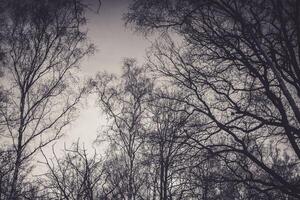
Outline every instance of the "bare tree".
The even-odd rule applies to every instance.
[[[91,200],[100,198],[102,196],[101,185],[104,178],[103,177],[102,162],[96,152],[90,157],[88,156],[87,151],[84,147],[80,147],[80,142],[74,143],[70,149],[64,148],[64,156],[59,158],[53,148],[53,152],[54,158],[52,159],[47,158],[45,154],[43,153],[45,160],[44,164],[47,166],[48,171],[41,180],[41,184],[43,185],[43,189],[50,198],[72,200]]]
[[[147,165],[151,164],[154,172],[158,174],[151,174],[155,179],[151,185],[153,189],[153,200],[157,197],[162,200],[173,199],[184,199],[185,188],[184,183],[181,178],[181,176],[184,172],[185,164],[189,154],[190,148],[185,145],[185,127],[188,122],[190,115],[189,113],[185,112],[185,108],[179,103],[175,101],[165,99],[160,97],[160,91],[156,94],[152,95],[152,100],[148,105],[149,112],[152,120],[148,122],[152,124],[146,136],[146,145],[148,146],[144,156],[147,161]]]
[[[85,23],[85,19],[83,15],[83,9],[79,1],[67,0],[60,1],[56,0],[52,1],[43,1],[27,0],[23,1],[12,1],[9,12],[7,14],[8,21],[4,29],[6,37],[3,47],[7,55],[5,59],[5,75],[1,82],[8,100],[1,104],[1,116],[3,116],[5,124],[5,129],[2,139],[13,146],[15,159],[11,183],[9,199],[18,199],[17,187],[22,166],[29,159],[42,147],[59,138],[62,134],[63,128],[69,124],[73,118],[73,114],[75,110],[75,106],[84,92],[84,90],[79,88],[71,88],[70,84],[77,80],[71,73],[77,65],[81,58],[93,51],[93,47],[86,42],[86,35],[80,27]],[[74,10],[74,2],[78,6]]]
[[[9,147],[2,145],[0,152],[0,198],[1,200],[5,200],[9,198],[13,174],[14,166],[15,155],[14,150],[10,147]],[[16,189],[16,191],[22,199],[36,199],[39,193],[38,188],[38,186],[28,178],[33,168],[30,163],[28,159],[25,163],[24,162],[21,169],[20,169],[18,185]]]
[[[1,148],[0,155],[0,159],[1,163],[0,168],[0,199],[7,199],[10,183],[12,173],[13,169],[13,164],[12,160],[13,156],[12,151],[6,150]]]
[[[126,177],[123,178],[126,184],[126,190],[123,195],[130,200],[136,199],[138,195],[140,184],[138,181],[140,175],[139,173],[138,160],[139,152],[144,142],[143,137],[145,133],[145,104],[147,101],[147,97],[151,91],[152,87],[152,84],[149,79],[145,76],[144,69],[137,67],[135,61],[131,59],[127,59],[124,63],[123,73],[121,78],[119,80],[112,76],[105,74],[101,76],[98,76],[94,85],[99,98],[99,103],[107,115],[111,122],[107,135],[112,144],[116,145],[121,158],[124,158],[124,168],[126,171]]]
[[[103,199],[127,199],[128,191],[127,193],[128,187],[128,175],[129,177],[128,171],[125,165],[126,161],[126,157],[124,155],[120,155],[117,150],[114,146],[115,145],[111,145],[111,148],[108,149],[106,158],[104,162],[103,168],[105,176],[105,183],[103,186]]]
[[[299,145],[300,115],[299,100],[300,44],[299,1],[293,0],[284,1],[270,0],[242,1],[232,0],[188,1],[151,1],[137,0],[132,4],[131,9],[127,17],[128,22],[134,23],[139,30],[146,31],[158,29],[165,30],[172,30],[181,35],[185,43],[185,47],[177,47],[171,40],[167,39],[166,45],[158,45],[151,58],[149,65],[163,76],[170,78],[171,82],[177,86],[182,98],[168,96],[164,98],[176,100],[188,106],[196,113],[206,120],[205,129],[190,129],[187,133],[186,137],[190,138],[191,145],[196,145],[210,156],[221,157],[222,165],[233,172],[230,182],[241,182],[245,185],[255,189],[266,196],[279,192],[295,198],[299,198],[299,160],[300,156]],[[289,155],[289,159],[285,160],[282,151]],[[288,176],[282,172],[282,168],[289,172]],[[286,198],[282,194],[280,198]],[[276,154],[271,152],[280,152]]]

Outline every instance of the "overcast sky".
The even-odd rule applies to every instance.
[[[120,68],[123,58],[130,57],[134,57],[142,62],[145,54],[145,48],[149,46],[150,42],[141,35],[139,35],[130,30],[125,28],[122,19],[123,15],[126,11],[129,4],[129,0],[102,0],[102,3],[99,14],[89,12],[87,16],[88,20],[88,34],[93,43],[97,45],[97,51],[94,56],[89,58],[87,62],[82,66],[83,71],[88,74],[92,75],[98,71],[107,70],[111,72],[118,72]]]
[[[143,64],[145,55],[145,49],[151,45],[150,41],[145,38],[141,35],[134,33],[130,30],[125,28],[122,17],[129,4],[129,0],[102,0],[100,11],[98,14],[94,12],[88,12],[87,15],[88,22],[87,26],[89,39],[96,45],[97,50],[94,55],[84,60],[81,65],[81,74],[87,77],[93,77],[97,72],[106,71],[113,73],[117,73],[120,72],[122,65],[122,60],[127,57],[137,58],[139,64]],[[92,144],[99,132],[101,132],[101,126],[105,125],[105,117],[95,105],[95,97],[90,96],[87,102],[83,102],[83,107],[81,107],[78,119],[72,124],[71,128],[65,131],[65,135],[63,138],[56,142],[55,149],[58,151],[63,148],[64,143],[68,146],[79,138],[81,142],[84,142],[87,149],[92,149]],[[101,151],[101,146],[94,145],[95,148]],[[91,6],[96,10],[98,6]]]

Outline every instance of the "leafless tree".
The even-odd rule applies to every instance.
[[[14,165],[11,183],[9,199],[18,199],[17,187],[20,176],[20,171],[24,163],[29,159],[42,147],[59,138],[62,134],[62,129],[71,122],[75,110],[75,106],[84,92],[83,89],[68,86],[76,80],[71,73],[77,65],[81,58],[93,51],[93,47],[86,42],[86,35],[80,27],[86,22],[83,13],[80,1],[64,0],[44,1],[26,0],[24,1],[11,1],[8,13],[6,13],[7,21],[2,31],[6,34],[5,42],[2,46],[6,54],[5,61],[4,76],[1,80],[1,84],[6,95],[7,101],[1,103],[1,117],[3,116],[5,129],[2,135],[2,140],[13,146],[14,156]],[[74,2],[78,6],[74,9]]]
[[[53,159],[47,158],[45,154],[43,153],[45,160],[44,164],[47,166],[48,171],[40,181],[43,186],[43,189],[50,199],[56,198],[54,199],[79,200],[89,200],[98,199],[101,195],[101,186],[103,179],[102,161],[99,157],[96,152],[89,158],[87,151],[84,147],[80,147],[79,141],[73,144],[71,148],[67,149],[66,147],[64,150],[64,156],[58,157],[53,147],[53,153],[54,157]]]
[[[176,100],[189,107],[196,113],[204,118],[206,122],[201,129],[190,129],[185,136],[190,138],[190,143],[197,146],[211,156],[220,158],[223,166],[232,171],[231,182],[240,182],[255,189],[266,197],[279,192],[290,197],[299,198],[299,161],[300,155],[299,146],[300,114],[299,101],[300,47],[299,43],[300,39],[300,3],[296,0],[258,0],[254,1],[220,0],[154,1],[137,0],[132,3],[131,9],[127,17],[128,23],[134,23],[138,30],[146,31],[153,30],[171,30],[182,36],[185,46],[178,47],[168,38],[165,45],[158,45],[151,56],[149,65],[163,76],[168,77],[177,88],[182,98],[168,96],[164,98]],[[282,154],[288,154],[288,159],[283,158]],[[287,176],[282,169],[289,172]],[[282,152],[276,154],[272,152]]]
[[[10,182],[13,169],[13,162],[10,160],[13,158],[12,151],[9,151],[1,148],[0,155],[0,159],[1,163],[0,168],[0,199],[6,199],[8,195],[9,188],[9,184]]]
[[[138,163],[139,151],[144,143],[145,125],[145,113],[147,98],[152,89],[152,84],[145,74],[144,69],[137,66],[135,61],[131,59],[128,59],[124,61],[123,73],[120,79],[106,74],[98,76],[94,82],[95,89],[99,97],[99,103],[107,115],[111,122],[107,135],[112,144],[116,145],[120,158],[124,158],[123,163],[126,176],[122,179],[125,181],[126,189],[123,194],[127,199],[132,200],[137,198],[139,192],[139,188],[141,184],[137,181],[141,175],[139,173],[139,167]]]
[[[6,200],[9,198],[10,194],[11,183],[13,174],[14,166],[15,154],[13,149],[2,145],[0,152],[0,199],[2,200]],[[18,185],[17,186],[16,191],[22,199],[36,199],[36,198],[38,194],[38,186],[34,184],[31,180],[28,179],[33,168],[29,161],[25,162],[20,170]]]
[[[184,199],[184,192],[185,188],[181,176],[184,172],[185,162],[188,157],[190,149],[189,146],[185,146],[185,127],[189,119],[190,114],[186,112],[184,107],[176,101],[168,100],[160,97],[160,92],[152,95],[152,100],[148,105],[151,121],[149,121],[152,125],[145,137],[146,139],[146,144],[148,147],[144,155],[148,165],[150,164],[153,169],[154,174],[151,174],[154,179],[152,184],[150,184],[153,192],[152,196],[153,200],[157,197],[162,200],[173,199]]]

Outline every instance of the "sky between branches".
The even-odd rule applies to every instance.
[[[101,72],[106,71],[112,73],[119,73],[121,69],[123,59],[128,57],[137,59],[138,63],[142,64],[145,60],[145,54],[147,47],[151,46],[151,41],[143,36],[134,32],[128,28],[125,27],[122,17],[128,7],[130,0],[101,0],[101,7],[98,14],[96,11],[98,10],[97,0],[86,0],[92,10],[88,10],[86,14],[87,18],[87,27],[89,40],[96,45],[96,50],[95,54],[85,59],[80,66],[80,75],[83,80],[95,76],[97,72]],[[105,117],[97,106],[95,97],[91,95],[87,99],[83,100],[82,106],[80,107],[77,120],[72,123],[71,127],[65,130],[65,136],[55,143],[55,152],[59,155],[64,146],[68,147],[79,139],[82,144],[89,150],[97,149],[97,151],[103,151],[105,147],[93,144],[98,134],[101,134],[101,129],[105,124],[106,120]],[[51,146],[50,146],[43,150],[51,155]]]

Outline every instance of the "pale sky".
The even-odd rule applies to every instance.
[[[150,45],[150,42],[143,37],[142,35],[138,35],[132,31],[124,27],[124,23],[122,20],[122,16],[124,12],[126,12],[129,0],[102,0],[102,3],[99,14],[89,12],[87,16],[88,20],[88,34],[93,43],[96,44],[98,50],[93,57],[89,58],[87,63],[84,63],[83,68],[82,68],[85,73],[93,75],[96,72],[100,70],[107,70],[113,72],[119,72],[123,57],[134,57],[141,61],[142,61],[145,54],[145,48]]]
[[[151,42],[142,36],[137,34],[125,27],[122,18],[123,13],[126,12],[127,7],[129,4],[129,0],[102,0],[100,11],[98,14],[94,12],[88,12],[87,15],[88,22],[87,26],[89,39],[96,45],[97,50],[94,55],[87,58],[81,63],[81,74],[86,78],[95,76],[96,72],[107,71],[113,73],[119,73],[122,66],[122,60],[127,57],[134,58],[142,65],[145,60],[145,54],[146,48],[150,46]],[[92,145],[97,136],[97,134],[101,132],[101,126],[105,125],[105,117],[95,103],[96,99],[95,96],[91,96],[86,100],[84,100],[83,105],[80,109],[80,112],[77,120],[71,125],[70,129],[66,129],[64,137],[55,143],[55,149],[59,155],[64,145],[68,146],[79,139],[83,142],[88,150],[93,150],[93,146],[98,151],[103,151],[103,147],[96,145]],[[44,150],[49,151],[49,147]],[[97,10],[96,5],[93,9]],[[86,0],[90,2],[94,0]]]

